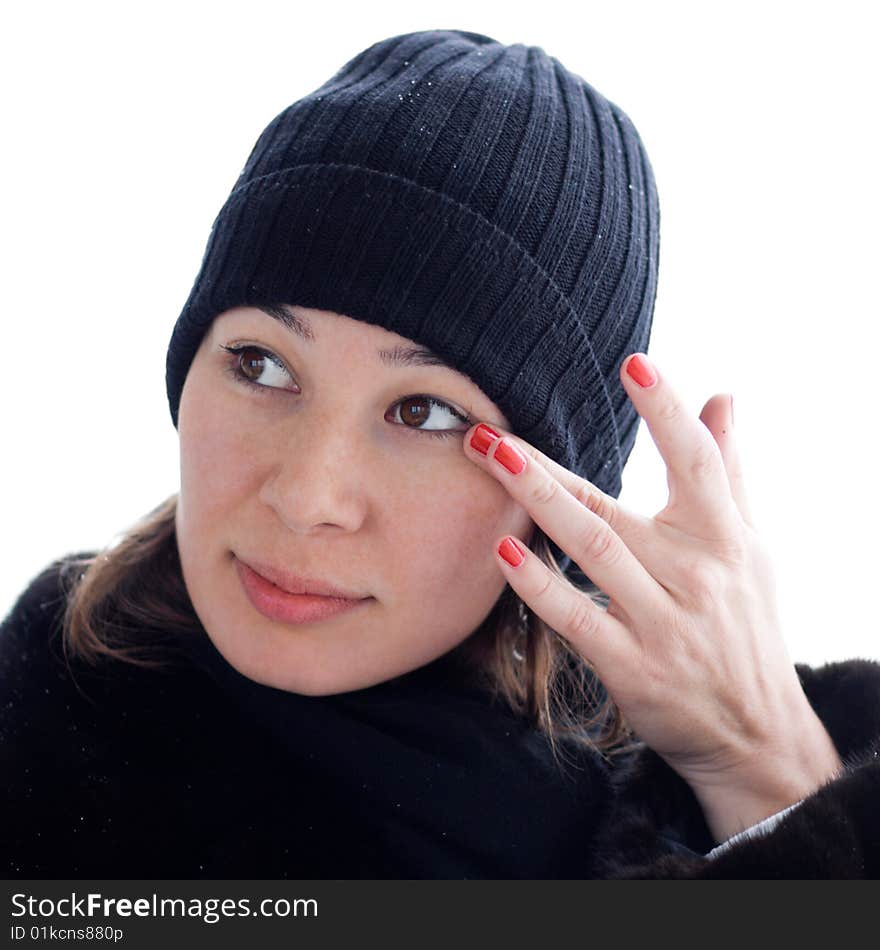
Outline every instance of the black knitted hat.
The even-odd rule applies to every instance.
[[[655,300],[659,246],[659,210],[653,172],[637,131],[623,111],[537,46],[506,45],[478,33],[433,29],[399,35],[377,42],[354,57],[321,87],[283,110],[263,131],[212,228],[197,278],[174,328],[167,354],[166,385],[174,427],[185,378],[205,331],[216,315],[234,306],[285,303],[335,312],[381,326],[427,347],[472,380],[501,408],[516,435],[617,498],[623,469],[635,441],[639,419],[618,378],[620,364],[631,352],[647,350]],[[562,569],[571,559],[554,547]]]

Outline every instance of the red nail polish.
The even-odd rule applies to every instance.
[[[502,441],[497,448],[495,452],[494,458],[508,470],[511,474],[518,475],[523,471],[526,465],[526,460],[520,452],[506,441]]]
[[[648,388],[654,385],[658,378],[650,362],[642,354],[636,354],[630,358],[626,368],[627,374],[639,384],[642,388]]]
[[[488,449],[492,442],[500,435],[487,425],[481,423],[472,435],[470,443],[474,449],[484,455],[487,455]]]
[[[523,561],[525,557],[525,553],[517,543],[511,538],[506,538],[498,545],[498,552],[511,566],[518,567]]]

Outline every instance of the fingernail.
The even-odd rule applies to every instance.
[[[512,538],[506,538],[498,545],[498,552],[504,560],[514,567],[518,567],[523,562],[525,555],[521,548]]]
[[[733,397],[734,396],[730,395],[730,406],[731,420],[731,424],[734,424],[734,416]]]
[[[499,433],[496,432],[488,426],[481,423],[472,435],[470,443],[474,449],[484,455],[487,455],[488,449],[492,442],[499,437]]]
[[[511,474],[518,475],[523,471],[526,465],[526,460],[520,451],[506,441],[502,440],[495,452],[494,459],[504,466]]]
[[[626,367],[627,374],[639,384],[642,388],[649,388],[655,384],[658,377],[652,365],[644,355],[640,354],[635,354],[630,359]]]

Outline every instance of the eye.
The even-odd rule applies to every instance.
[[[428,395],[413,395],[397,402],[390,412],[394,421],[403,420],[403,424],[434,437],[447,437],[451,435],[464,433],[473,424],[470,419],[447,404]],[[417,425],[427,419],[439,420],[442,426],[444,414],[447,420],[452,419],[464,423],[464,427],[456,429],[440,428],[435,425]]]
[[[403,427],[437,438],[445,438],[455,434],[462,434],[473,424],[473,420],[446,403],[426,394],[409,395],[396,402],[386,417]],[[285,378],[292,381],[292,376],[280,359],[271,352],[255,345],[244,344],[240,345],[221,345],[222,349],[232,354],[226,369],[234,380],[266,396],[274,390],[299,392],[299,388],[294,382],[294,389],[274,384],[266,380],[276,380],[283,384]],[[463,424],[458,428],[443,428],[443,422],[452,420]]]
[[[227,368],[234,380],[258,390],[282,389],[287,387],[273,385],[263,378],[267,370],[269,379],[292,378],[281,360],[272,353],[252,345],[242,345],[238,346],[221,346],[233,356]]]

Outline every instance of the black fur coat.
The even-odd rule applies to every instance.
[[[186,641],[169,670],[152,671],[117,662],[66,667],[58,633],[63,601],[58,560],[33,580],[0,626],[0,765],[5,799],[0,810],[0,864],[4,878],[444,879],[697,878],[880,878],[880,664],[865,659],[797,669],[804,691],[832,738],[847,768],[759,839],[743,841],[713,860],[703,856],[716,845],[690,788],[656,754],[644,747],[621,762],[565,746],[565,771],[560,771],[545,739],[476,687],[464,685],[447,658],[380,685],[331,697],[306,697],[256,684],[229,667],[205,635]]]

